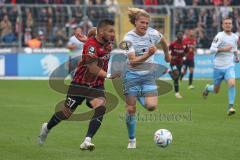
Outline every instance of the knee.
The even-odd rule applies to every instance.
[[[155,105],[149,105],[146,107],[148,111],[152,111],[156,110],[157,106]]]
[[[229,89],[230,88],[235,87],[235,82],[232,82],[228,84]]]
[[[219,88],[215,88],[214,91],[216,94],[219,93],[220,89]]]

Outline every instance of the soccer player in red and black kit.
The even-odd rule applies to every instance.
[[[181,75],[181,81],[183,77],[186,73],[188,68],[189,68],[189,89],[194,89],[194,86],[192,85],[193,81],[193,77],[194,67],[195,66],[194,63],[194,54],[196,46],[196,40],[194,35],[194,31],[193,30],[189,30],[188,36],[183,40],[186,45],[188,46],[189,50],[188,54],[187,55],[186,59],[183,64],[183,71]]]
[[[182,98],[182,97],[179,92],[179,78],[181,77],[181,73],[183,62],[183,60],[186,55],[187,52],[188,54],[188,49],[187,45],[183,42],[183,34],[182,32],[178,32],[177,35],[177,40],[174,41],[170,44],[169,49],[169,50],[171,54],[172,58],[170,62],[170,65],[171,69],[170,74],[174,82],[174,84],[175,94],[176,98]]]
[[[95,110],[94,115],[90,117],[90,121],[87,133],[84,142],[80,146],[80,150],[93,150],[95,147],[91,140],[99,128],[106,110],[105,105],[106,101],[104,91],[104,79],[107,78],[113,79],[119,77],[120,75],[119,73],[113,74],[110,77],[107,73],[108,63],[110,57],[110,53],[112,49],[111,41],[113,41],[115,36],[114,23],[112,20],[104,19],[99,22],[97,26],[97,35],[94,37],[88,38],[84,45],[82,59],[78,65],[77,70],[74,76],[68,91],[64,106],[60,111],[56,112],[48,122],[43,124],[39,137],[39,144],[43,144],[45,141],[50,130],[55,126],[61,121],[69,118],[77,107],[79,105],[86,99],[86,105],[91,108]]]

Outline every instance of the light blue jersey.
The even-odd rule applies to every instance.
[[[216,54],[214,60],[214,68],[219,69],[225,69],[234,66],[234,52],[238,51],[237,50],[238,37],[236,34],[232,33],[230,35],[226,34],[223,30],[223,32],[219,32],[215,37],[213,41],[210,49],[211,51],[212,52]],[[232,50],[229,52],[217,52],[217,49],[226,47],[226,46],[230,45],[232,46]]]
[[[156,93],[157,95],[157,87],[155,83],[154,66],[155,65],[150,65],[154,63],[153,55],[145,61],[145,63],[137,65],[136,67],[132,67],[132,66],[128,64],[124,75],[124,94],[126,95],[143,96],[146,94],[151,93]],[[134,30],[129,31],[125,36],[124,39],[125,41],[129,41],[133,44],[132,45],[127,52],[127,54],[132,54],[133,52],[136,56],[140,56],[142,55],[150,49],[148,48],[159,43],[160,42],[163,35],[156,30],[152,28],[149,27],[147,30],[145,35],[143,36],[136,34]],[[130,60],[127,60],[127,64],[128,62]]]
[[[132,45],[127,52],[127,54],[134,53],[135,53],[136,56],[139,56],[144,54],[144,52],[147,52],[149,48],[150,47],[154,45],[158,44],[163,36],[161,33],[154,29],[150,27],[148,27],[148,28],[145,35],[143,36],[141,36],[135,33],[135,30],[132,30],[127,33],[124,38],[124,41],[129,41],[133,44]],[[142,75],[144,74],[144,75],[149,73],[148,67],[146,67],[146,64],[142,64],[137,66],[138,69],[135,69],[131,67],[128,65],[127,70],[136,71],[134,72]],[[154,63],[154,57],[152,56],[145,61],[145,63]],[[141,71],[138,70],[140,69]]]

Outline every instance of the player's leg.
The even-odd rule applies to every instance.
[[[137,96],[141,96],[140,91],[141,91],[141,87],[139,84],[143,81],[144,81],[141,76],[138,75],[131,72],[126,72],[124,78],[124,83],[123,81],[124,87],[124,91],[126,107],[126,124],[128,132],[129,142],[127,148],[132,149],[132,148],[136,148],[136,139],[135,135],[136,123],[136,115],[135,117],[136,109],[136,102]],[[145,96],[144,98],[143,96],[139,98],[139,102],[145,107]]]
[[[184,61],[183,65],[183,69],[180,77],[180,81],[182,81],[183,78],[187,72],[188,66],[188,62],[186,61],[188,60]]]
[[[234,104],[236,92],[235,83],[236,83],[235,80],[235,74],[234,67],[229,67],[231,68],[226,69],[225,79],[227,80],[228,88],[228,99],[229,103],[228,110],[228,115],[231,115],[235,113]]]
[[[39,137],[39,143],[40,145],[44,144],[45,140],[46,140],[47,136],[51,129],[61,122],[63,120],[67,120],[72,114],[77,107],[81,102],[76,99],[75,99],[72,97],[67,96],[65,103],[61,110],[53,114],[53,115],[47,123],[43,123],[42,126],[41,131]],[[83,101],[84,99],[80,100]]]
[[[80,145],[80,149],[83,150],[88,150],[92,151],[95,147],[91,140],[96,133],[100,127],[103,119],[104,113],[105,115],[106,107],[105,108],[106,101],[104,95],[102,96],[104,97],[100,97],[92,99],[91,100],[87,99],[87,105],[95,110],[94,114],[91,118],[90,122],[89,123],[88,130],[83,143]]]
[[[194,89],[194,87],[192,83],[193,83],[193,79],[194,65],[194,60],[191,60],[189,63],[189,89]]]
[[[179,92],[179,81],[178,83],[179,79],[179,70],[176,65],[172,65],[170,66],[171,68],[171,76],[173,80],[175,94],[176,98],[182,98],[182,97]]]
[[[69,87],[68,93],[65,101],[64,106],[60,107],[62,109],[53,114],[49,121],[47,123],[43,123],[42,126],[41,131],[39,137],[39,144],[42,145],[45,141],[50,130],[58,124],[63,120],[65,120],[69,118],[77,107],[79,105],[80,105],[85,98],[80,96],[72,96],[77,90],[77,94],[79,90],[78,87],[76,90],[76,85],[75,85],[72,83]]]
[[[145,100],[145,108],[149,111],[153,111],[157,108],[158,104],[158,94],[157,87],[154,77],[148,76],[147,78],[148,80],[143,82],[141,86],[141,92],[143,96],[144,94]]]
[[[128,132],[129,142],[127,147],[128,149],[132,149],[136,148],[136,138],[135,134],[136,124],[136,119],[135,115],[136,111],[136,96],[132,95],[127,95],[125,96],[126,106],[126,111],[127,109],[126,118],[126,123]]]
[[[213,74],[213,79],[214,83],[210,85],[211,84],[207,84],[204,89],[203,94],[203,98],[206,98],[207,97],[209,93],[219,93],[220,89],[220,87],[221,83],[224,78],[225,71],[221,69],[214,69]]]

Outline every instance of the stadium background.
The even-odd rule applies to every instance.
[[[238,32],[240,21],[240,11],[239,0],[224,1],[225,5],[222,4],[223,0],[185,0],[187,6],[176,4],[171,0],[148,0],[144,2],[140,0],[118,0],[116,5],[112,6],[119,11],[113,14],[108,14],[110,7],[103,6],[104,1],[62,0],[0,0],[0,23],[4,15],[8,15],[11,25],[9,37],[3,40],[1,29],[0,54],[0,142],[0,160],[77,160],[81,159],[86,160],[155,160],[159,159],[176,160],[239,160],[240,154],[239,96],[239,79],[237,82],[235,107],[237,111],[236,115],[230,117],[226,115],[227,99],[227,86],[224,82],[219,95],[210,95],[207,100],[202,99],[201,94],[203,89],[207,83],[211,83],[212,65],[212,56],[208,49],[214,35],[221,29],[220,20],[223,15],[228,14],[234,18],[234,31]],[[38,79],[46,79],[57,66],[65,62],[71,54],[65,47],[68,40],[72,33],[72,28],[81,22],[85,14],[95,25],[99,18],[110,16],[116,20],[117,42],[121,41],[122,35],[132,27],[127,20],[126,9],[134,4],[146,9],[153,15],[152,25],[162,31],[169,40],[174,40],[176,31],[191,28],[196,30],[198,41],[195,78],[206,79],[194,81],[195,90],[188,90],[188,81],[183,81],[180,85],[180,89],[183,99],[176,99],[173,91],[160,96],[158,109],[154,112],[148,112],[138,105],[137,132],[137,149],[128,151],[126,147],[128,142],[125,120],[125,104],[109,79],[105,83],[106,90],[116,96],[118,105],[113,111],[105,116],[103,124],[94,139],[96,150],[92,152],[83,152],[79,150],[79,145],[82,141],[89,121],[63,122],[52,131],[43,147],[37,145],[37,140],[41,124],[50,118],[58,102],[65,99],[65,94],[58,93],[49,86],[49,81]],[[171,131],[173,135],[173,143],[168,147],[163,149],[156,146],[153,141],[153,133],[160,128],[165,128]],[[41,48],[33,49],[27,47],[24,42],[30,32],[33,37],[39,35],[45,37]],[[89,110],[86,106],[80,106],[75,113],[81,113]],[[155,60],[162,62],[161,50]],[[116,49],[114,53],[119,55],[122,51]],[[119,68],[121,62],[113,67]],[[64,66],[67,73],[68,65]],[[239,75],[239,65],[236,69]],[[10,79],[25,79],[23,80],[8,80]],[[171,84],[173,81],[163,81]],[[154,114],[157,119],[151,119]],[[38,80],[25,80],[33,78]],[[91,4],[102,4],[97,6]],[[18,5],[11,4],[18,2]]]
[[[47,0],[49,1],[39,0],[20,1],[14,0],[2,0],[0,6],[0,23],[6,14],[11,24],[6,34],[3,27],[0,31],[1,35],[0,42],[0,78],[7,78],[19,77],[26,78],[47,78],[55,68],[67,61],[72,53],[65,48],[69,38],[71,37],[74,28],[79,25],[83,27],[86,34],[89,28],[88,24],[96,25],[99,19],[104,18],[111,18],[115,20],[116,24],[116,45],[120,42],[126,32],[130,30],[132,27],[128,20],[127,13],[127,8],[134,5],[145,9],[152,15],[151,26],[162,32],[169,42],[175,39],[176,32],[180,31],[187,32],[189,28],[195,30],[197,42],[197,48],[195,61],[196,65],[195,78],[211,78],[212,74],[212,56],[208,49],[215,34],[221,30],[221,18],[225,16],[229,16],[233,17],[233,29],[236,34],[240,35],[240,9],[238,0],[227,0],[217,2],[213,1],[202,1],[186,0],[185,3],[179,3],[182,1],[164,0],[136,0],[132,1],[128,0],[91,0],[87,1],[79,0]],[[32,49],[27,46],[26,41],[37,36],[41,36],[41,42],[42,44],[40,48]],[[155,58],[157,63],[162,63],[161,52]],[[121,50],[115,50],[112,55],[121,53]],[[240,65],[236,65],[236,70],[239,70]],[[237,78],[240,74],[237,71]],[[167,74],[165,77],[169,77]]]

